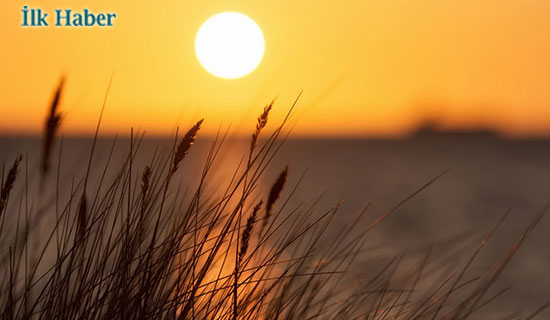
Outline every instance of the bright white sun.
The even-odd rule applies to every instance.
[[[224,12],[215,15],[206,20],[199,29],[196,35],[195,44],[195,48],[197,57],[202,66],[210,73],[221,78],[233,79],[241,77],[246,75],[253,71],[260,63],[264,55],[265,45],[263,34],[259,26],[250,18],[242,13],[234,12]]]

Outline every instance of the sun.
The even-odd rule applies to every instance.
[[[252,72],[260,63],[263,57],[265,49],[265,41],[262,31],[256,22],[244,14],[237,12],[224,12],[215,15],[206,20],[201,26],[196,34],[195,43],[195,49],[197,57],[201,65],[210,73],[218,77],[229,79],[234,79],[242,77]]]

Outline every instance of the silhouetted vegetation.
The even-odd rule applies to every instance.
[[[71,183],[60,183],[61,155],[55,160],[56,138],[62,116],[58,108],[63,88],[63,80],[55,93],[45,124],[42,159],[28,159],[16,154],[11,165],[3,166],[0,197],[1,281],[0,311],[3,319],[405,319],[469,319],[504,292],[491,290],[495,281],[544,214],[537,215],[502,258],[484,273],[472,275],[470,267],[502,222],[505,216],[466,253],[458,248],[449,256],[435,257],[432,250],[411,250],[386,259],[370,254],[367,235],[380,223],[411,198],[433,183],[439,176],[426,183],[393,208],[372,219],[369,227],[361,231],[357,222],[366,218],[368,207],[356,214],[342,211],[343,200],[321,212],[315,206],[290,208],[287,200],[298,186],[288,185],[289,167],[281,168],[278,175],[265,177],[273,158],[286,139],[286,127],[295,105],[269,135],[265,133],[273,103],[268,104],[260,115],[251,137],[249,152],[232,172],[232,179],[216,193],[210,193],[208,188],[215,162],[221,157],[226,134],[220,132],[212,143],[202,168],[200,181],[191,192],[184,194],[178,183],[187,177],[180,166],[197,141],[204,120],[197,121],[180,139],[176,133],[170,152],[139,155],[143,135],[132,133],[129,147],[113,144],[112,148],[127,148],[128,154],[113,176],[104,174],[112,166],[110,157],[103,168],[93,163],[97,131],[92,145],[84,176],[75,176]],[[335,232],[327,232],[336,214],[346,214],[348,223]],[[135,160],[138,156],[150,158],[150,165],[135,167]],[[532,319],[543,310],[544,306],[517,319]],[[91,188],[88,180],[92,174],[100,180],[99,187]],[[37,178],[29,167],[29,162],[40,162]],[[272,180],[271,187],[263,191],[259,178]],[[41,195],[41,189],[55,190],[53,199]],[[363,261],[361,271],[353,267],[359,260]],[[71,195],[67,199],[61,196],[61,188]],[[28,188],[38,180],[41,188]]]

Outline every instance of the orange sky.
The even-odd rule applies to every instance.
[[[274,117],[280,119],[301,89],[305,90],[298,107],[300,116],[295,135],[352,136],[404,133],[424,118],[439,118],[449,126],[489,126],[514,134],[549,134],[550,128],[550,1],[546,0],[277,0],[192,1],[182,0],[147,1],[129,0],[1,0],[0,8],[0,132],[23,134],[40,130],[49,100],[61,74],[67,74],[67,85],[61,108],[65,116],[63,127],[64,133],[88,133],[93,131],[110,75],[115,73],[103,125],[103,133],[128,132],[131,126],[144,129],[153,134],[169,133],[176,125],[186,126],[200,117],[206,118],[205,131],[214,132],[222,122],[238,128],[242,122],[251,127],[264,104],[278,95]],[[239,11],[253,18],[263,30],[266,41],[265,59],[254,72],[242,79],[228,80],[213,77],[200,66],[194,52],[194,36],[201,23],[214,14],[223,11]],[[20,28],[22,5],[51,11],[55,8],[89,9],[94,12],[117,12],[114,28],[69,29],[65,28]]]

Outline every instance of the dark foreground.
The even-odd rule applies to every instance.
[[[449,240],[458,247],[467,248],[481,239],[509,209],[511,213],[499,229],[482,255],[472,267],[473,272],[485,270],[511,246],[533,217],[543,210],[550,199],[550,141],[505,140],[490,138],[462,138],[420,137],[415,139],[395,140],[288,140],[279,151],[265,175],[259,182],[267,190],[285,164],[290,166],[289,181],[284,196],[289,195],[304,173],[304,177],[288,202],[288,209],[299,206],[310,207],[314,202],[321,212],[345,198],[344,203],[328,232],[339,232],[341,226],[353,219],[356,213],[369,206],[364,220],[360,220],[358,229],[367,228],[374,218],[399,203],[431,179],[448,170],[440,179],[406,203],[376,228],[369,238],[369,249],[360,255],[354,269],[361,270],[363,264],[372,264],[372,259],[364,259],[368,255],[391,257],[405,251],[424,251],[431,247],[444,251]],[[512,287],[486,308],[488,314],[498,320],[516,310],[533,310],[550,300],[550,251],[547,246],[550,241],[550,218],[544,217],[500,277],[492,290],[496,293],[503,288]],[[66,139],[63,143],[62,170],[60,176],[61,183],[70,184],[72,172],[84,172],[91,143],[90,139]],[[221,168],[210,181],[212,190],[229,180],[247,145],[247,141],[228,141],[224,152],[217,165]],[[39,156],[40,142],[36,139],[1,138],[0,143],[0,161],[9,166],[17,151],[30,159]],[[186,178],[181,188],[192,188],[201,175],[200,164],[204,162],[210,143],[208,139],[199,139],[180,169]],[[171,141],[147,140],[141,142],[139,155],[135,161],[136,168],[145,166],[152,159],[157,145],[170,146]],[[112,139],[99,140],[94,161],[101,167],[107,159]],[[112,157],[114,165],[121,162],[129,148],[129,141],[121,139]],[[550,316],[548,311],[540,315],[541,320]],[[30,163],[29,171],[36,170]]]

